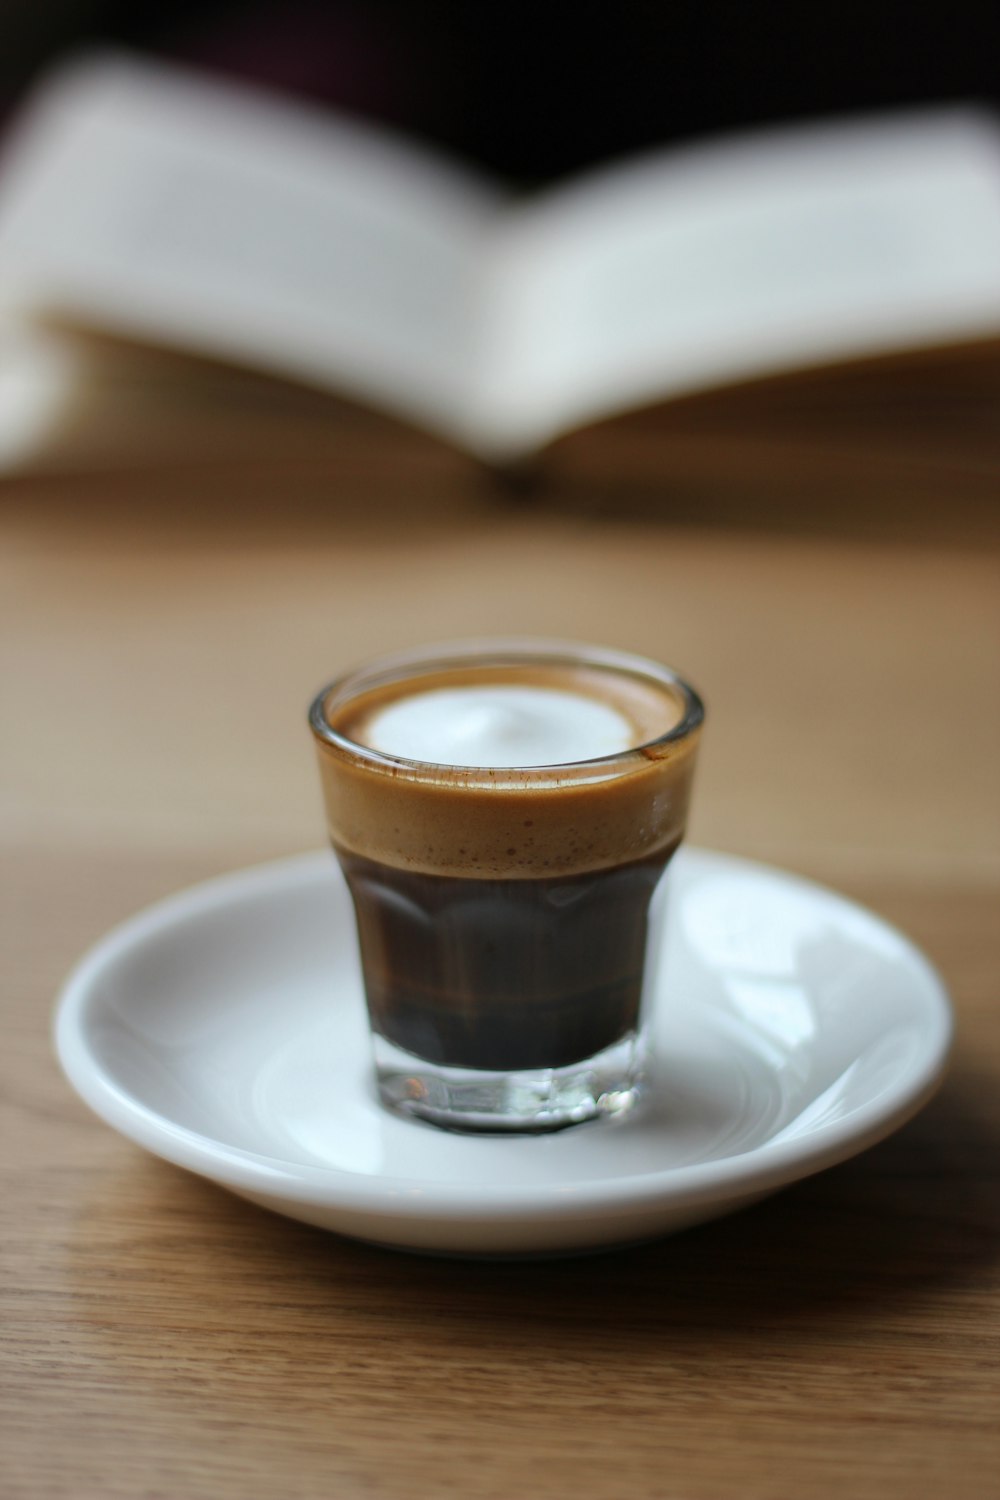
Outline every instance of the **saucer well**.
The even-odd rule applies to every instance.
[[[311,854],[214,880],[154,906],[114,930],[86,956],[62,990],[56,1021],[56,1050],[71,1084],[97,1115],[141,1146],[262,1206],[329,1230],[399,1248],[451,1254],[534,1254],[593,1249],[665,1234],[734,1210],[871,1146],[911,1117],[933,1093],[945,1066],[953,1026],[947,996],[933,968],[904,937],[864,909],[792,875],[723,855],[685,848],[669,869],[668,938],[656,985],[652,1054],[643,1099],[631,1114],[537,1137],[463,1136],[385,1112],[374,1093],[350,899],[331,855]]]

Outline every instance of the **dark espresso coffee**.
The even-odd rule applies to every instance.
[[[444,1066],[496,1070],[561,1067],[597,1054],[638,1031],[651,898],[670,852],[608,869],[543,879],[479,881],[400,870],[340,850],[339,855],[354,900],[372,1030],[402,1050]]]
[[[527,1078],[609,1056],[640,1034],[652,897],[683,834],[701,715],[699,700],[674,675],[643,661],[594,652],[562,655],[546,646],[521,646],[508,652],[463,649],[431,659],[402,658],[334,684],[312,708],[331,838],[355,905],[367,1001],[378,1061],[381,1041],[393,1050],[392,1067],[410,1071],[383,1094],[399,1104],[402,1088],[414,1110],[442,1120],[461,1114],[453,1084],[443,1085],[432,1070]],[[492,1112],[477,1091],[477,1124]]]

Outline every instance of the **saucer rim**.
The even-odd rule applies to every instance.
[[[53,1025],[55,1051],[68,1081],[92,1111],[122,1135],[165,1160],[245,1194],[261,1194],[306,1207],[327,1207],[389,1219],[504,1220],[516,1215],[550,1223],[590,1211],[612,1212],[699,1205],[766,1194],[840,1163],[885,1139],[922,1109],[943,1081],[954,1040],[954,1015],[941,975],[910,939],[875,913],[825,886],[780,867],[690,845],[677,853],[677,864],[707,863],[752,877],[771,877],[876,924],[900,946],[900,955],[924,978],[919,1053],[887,1087],[837,1121],[825,1122],[801,1137],[760,1145],[732,1155],[658,1170],[560,1184],[557,1177],[512,1188],[466,1177],[415,1179],[296,1162],[240,1148],[174,1123],[125,1090],[99,1061],[89,1042],[88,1028],[104,971],[161,932],[207,912],[329,876],[332,857],[326,850],[294,855],[217,876],[166,897],[115,926],[85,953],[60,990]],[[615,1128],[615,1121],[579,1128]],[[437,1129],[414,1120],[413,1129]]]

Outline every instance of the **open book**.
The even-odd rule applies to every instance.
[[[9,136],[0,166],[0,464],[43,442],[60,406],[87,377],[86,359],[64,329],[87,329],[156,348],[186,351],[338,393],[403,418],[494,464],[516,463],[572,429],[633,408],[746,379],[875,355],[1000,337],[1000,129],[974,108],[933,110],[781,130],[649,154],[520,201],[455,164],[359,122],[132,58],[109,54],[65,66],[43,86]]]

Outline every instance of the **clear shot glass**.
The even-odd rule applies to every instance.
[[[684,833],[704,706],[695,691],[672,670],[638,656],[558,641],[516,639],[460,642],[388,656],[336,679],[315,698],[308,717],[316,742],[330,838],[353,898],[379,1094],[385,1106],[452,1129],[538,1132],[618,1114],[633,1106],[641,1087],[651,973],[662,923],[663,874]],[[465,766],[388,754],[365,744],[357,729],[374,705],[446,686],[493,683],[537,685],[641,707],[640,722],[662,707],[661,731],[615,754],[537,766]]]

